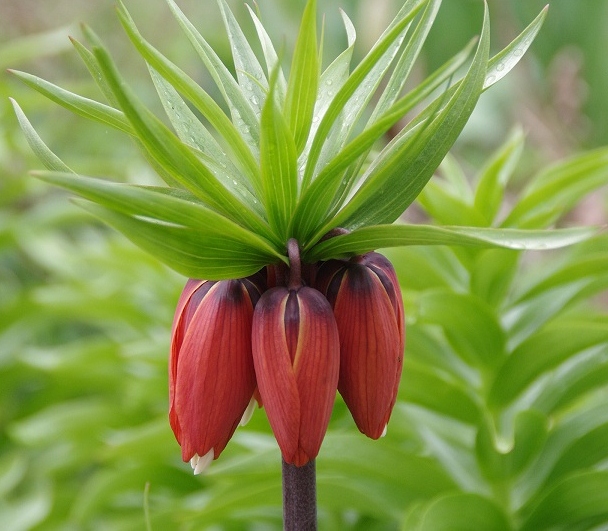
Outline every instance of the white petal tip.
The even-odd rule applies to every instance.
[[[214,459],[214,452],[213,448],[203,456],[199,456],[196,454],[191,458],[190,463],[195,475],[199,475],[206,470]]]
[[[385,425],[385,426],[380,436],[380,438],[382,438],[386,436],[387,432],[388,425]]]
[[[252,417],[254,412],[257,405],[257,403],[256,399],[252,397],[246,409],[245,410],[239,423],[240,426],[244,426],[249,422]]]

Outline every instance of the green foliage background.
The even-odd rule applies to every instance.
[[[74,117],[2,73],[0,89],[0,529],[146,529],[145,507],[152,529],[280,529],[280,456],[262,411],[237,435],[206,477],[196,479],[182,462],[167,421],[166,359],[173,308],[184,280],[72,205],[65,194],[26,176],[28,170],[41,166],[30,153],[6,97],[17,97],[54,151],[87,174],[111,174],[131,182],[157,181],[135,149],[112,131]],[[602,234],[583,245],[547,254],[415,247],[390,252],[402,282],[408,319],[406,361],[399,400],[386,439],[373,443],[358,433],[340,399],[318,462],[320,523],[322,529],[605,529],[608,524],[608,324],[605,293],[608,280],[608,238]],[[543,227],[555,224],[605,224],[608,145],[608,72],[602,65],[608,22],[608,2],[555,1],[530,54],[510,75],[485,94],[451,157],[407,215],[410,220],[432,220],[442,224],[490,225],[497,216],[511,211],[512,226]],[[85,95],[96,93],[85,71],[78,66],[66,35],[79,32],[76,21],[87,21],[106,40],[149,105],[159,107],[145,68],[121,32],[111,2],[60,2],[0,4],[0,66],[29,70]],[[475,0],[451,0],[445,3],[428,42],[420,74],[444,61],[479,29],[483,5]],[[128,2],[141,27],[187,70],[198,71],[198,60],[169,18],[164,2]],[[540,11],[542,1],[491,1],[493,48],[500,49]],[[400,3],[350,1],[339,4],[351,15],[360,35],[359,54],[369,46]],[[290,49],[304,2],[274,2],[259,2],[274,38]],[[180,5],[216,49],[230,55],[215,5],[183,0]],[[325,1],[327,55],[344,44],[336,2]],[[246,19],[240,2],[229,2],[241,20]],[[523,125],[527,140],[512,132],[515,123]]]

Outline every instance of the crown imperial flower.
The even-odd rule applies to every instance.
[[[339,367],[339,342],[337,325],[328,301],[317,290],[301,285],[299,258],[295,241],[290,240],[291,269],[289,287],[274,287],[263,294],[255,310],[253,320],[253,354],[259,390],[272,428],[286,463],[302,466],[317,456],[329,422],[337,388]]]
[[[251,349],[251,326],[254,307],[263,288],[263,279],[258,275],[245,279],[221,281],[217,282],[191,279],[187,282],[177,306],[173,326],[169,369],[170,393],[170,423],[178,442],[181,446],[184,461],[190,460],[195,473],[200,473],[210,462],[221,454],[250,404],[256,385]]]
[[[332,260],[321,265],[317,277],[317,285],[331,303],[338,327],[340,340],[340,373],[338,389],[352,414],[356,424],[361,432],[374,439],[381,437],[385,432],[396,398],[401,375],[404,344],[404,315],[402,298],[395,272],[389,260],[378,253],[371,253],[346,261]]]

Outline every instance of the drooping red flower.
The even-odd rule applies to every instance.
[[[256,386],[251,347],[251,328],[254,308],[263,289],[260,285],[261,280],[258,276],[245,279],[220,281],[188,280],[177,306],[173,324],[169,370],[170,404],[170,423],[178,442],[181,446],[183,461],[190,461],[195,473],[203,471],[209,463],[220,455],[242,418],[252,399]]]
[[[320,292],[310,287],[291,289],[284,287],[275,287],[263,294],[256,307],[253,319],[252,346],[258,386],[270,424],[286,462],[301,467],[317,456],[329,422],[337,388],[339,369],[339,346],[338,329],[330,305]]]
[[[333,308],[340,336],[340,373],[338,389],[346,403],[360,431],[374,439],[381,437],[385,432],[396,398],[401,375],[405,333],[403,303],[396,275],[391,263],[381,254],[373,252],[348,261],[331,260],[321,265],[317,276],[316,285],[326,296]]]

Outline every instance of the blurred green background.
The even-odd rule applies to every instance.
[[[88,22],[109,46],[124,73],[152,108],[161,109],[144,65],[122,32],[111,1],[57,0],[0,0],[0,361],[0,530],[146,529],[146,510],[152,529],[280,529],[280,458],[263,412],[258,411],[247,428],[240,430],[207,477],[195,477],[183,462],[167,421],[167,355],[173,310],[184,280],[75,207],[64,193],[28,177],[28,171],[41,166],[27,146],[7,97],[17,99],[50,148],[81,173],[149,184],[157,179],[136,149],[118,133],[69,114],[3,72],[7,67],[27,71],[81,94],[101,98],[66,36],[80,36],[79,21]],[[478,478],[466,469],[485,463],[479,456],[483,419],[467,417],[468,408],[483,407],[485,391],[448,394],[454,379],[468,380],[459,364],[440,360],[459,345],[448,333],[436,334],[437,324],[420,310],[430,288],[485,297],[507,335],[514,318],[514,292],[546,294],[530,312],[551,306],[546,283],[548,264],[569,291],[539,329],[552,317],[592,322],[605,330],[606,238],[600,238],[582,249],[531,260],[516,253],[469,255],[458,250],[409,250],[392,254],[403,282],[408,309],[409,355],[418,360],[404,381],[428,397],[404,389],[386,440],[373,444],[358,434],[342,402],[338,399],[329,434],[318,460],[321,529],[418,529],[416,510],[445,492],[474,497],[459,500],[481,513],[494,514],[477,495],[490,497],[514,520],[496,519],[496,529],[516,528],[544,503],[524,481],[518,490],[481,472]],[[529,176],[546,165],[608,144],[608,70],[604,54],[608,46],[608,0],[554,0],[541,33],[517,68],[484,96],[454,151],[463,175],[474,176],[517,124],[526,132],[525,148],[513,177],[513,190],[523,189]],[[421,80],[479,32],[483,7],[479,0],[448,0],[443,5],[413,77]],[[325,14],[325,57],[335,57],[346,41],[338,10],[343,7],[358,28],[357,58],[367,51],[401,5],[398,1],[324,0],[318,10]],[[210,92],[216,90],[162,0],[125,2],[144,34]],[[606,468],[608,440],[607,420],[600,412],[606,400],[605,372],[608,338],[599,331],[594,344],[577,346],[598,380],[584,389],[594,393],[587,433],[597,459],[569,467],[554,459],[567,473]],[[493,52],[500,50],[539,13],[545,2],[538,0],[490,0]],[[304,1],[259,0],[262,17],[275,41],[291,51]],[[178,4],[229,65],[230,52],[216,3],[181,0]],[[606,188],[600,180],[569,215],[568,223],[606,224]],[[595,520],[587,515],[569,529],[607,529],[608,499],[595,499]],[[505,288],[483,290],[471,280],[483,263],[495,272],[493,280]],[[245,27],[252,30],[243,3],[231,0],[230,5]],[[539,449],[535,457],[546,470],[547,483],[556,473]],[[555,418],[576,425],[581,416],[562,412]],[[422,216],[423,209],[414,204],[411,219]],[[593,266],[580,264],[590,256],[598,258]],[[564,411],[576,411],[572,402],[564,401]],[[594,476],[586,485],[606,485]]]

